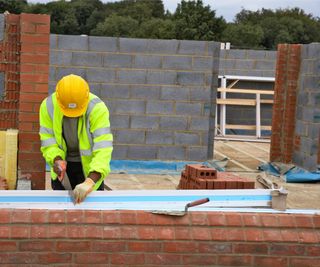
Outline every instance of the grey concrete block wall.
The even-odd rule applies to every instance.
[[[233,49],[231,50],[221,50],[220,59],[219,75],[226,75],[249,76],[272,77],[276,76],[275,75],[276,57],[277,51],[247,50],[241,50]]]
[[[213,141],[215,110],[215,99],[218,82],[220,51],[220,43],[199,41],[159,40],[82,36],[51,35],[50,44],[50,92],[54,91],[54,87],[60,78],[69,73],[79,74],[88,81],[91,88],[108,106],[110,113],[111,128],[114,135],[114,148],[113,159],[164,160],[189,160],[204,161],[213,157]]]
[[[320,74],[319,70],[320,62],[320,43],[314,43],[302,46],[301,59],[301,63],[299,77],[296,112],[295,134],[300,140],[300,146],[298,146],[294,149],[293,158],[293,163],[310,171],[315,171],[320,165],[320,106]]]

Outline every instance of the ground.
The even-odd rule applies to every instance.
[[[225,141],[221,140],[216,140],[214,144],[214,156],[216,160],[220,160],[224,158],[229,158],[228,162],[225,168],[226,171],[235,173],[240,176],[249,178],[255,180],[256,184],[256,188],[263,188],[256,180],[257,175],[263,175],[263,173],[256,168],[262,163],[267,163],[269,160],[270,143],[264,142]],[[106,184],[114,190],[140,190],[145,189],[150,190],[154,189],[163,190],[168,189],[175,190],[180,180],[180,175],[161,175],[139,174],[121,174],[111,173],[106,180]],[[320,209],[320,183],[286,183],[276,176],[268,176],[267,178],[288,190],[287,208],[302,209]],[[47,178],[46,189],[51,189],[49,173],[47,173]]]

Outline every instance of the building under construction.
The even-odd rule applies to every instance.
[[[320,266],[320,193],[319,188],[320,134],[320,44],[296,45],[280,44],[277,51],[238,50],[226,49],[219,42],[175,40],[156,40],[50,34],[50,15],[9,14],[0,16],[0,131],[0,187],[5,190],[0,190],[0,263],[4,266],[79,266],[272,266]],[[101,98],[109,108],[113,137],[112,172],[105,181],[107,190],[103,192],[92,192],[86,201],[74,206],[67,192],[50,190],[49,177],[40,149],[39,128],[39,107],[42,100],[52,93],[58,80],[71,73],[84,77],[90,85],[90,90]],[[204,198],[202,204],[193,207],[187,204]],[[297,179],[296,169],[305,171]],[[25,185],[30,190],[19,190]]]

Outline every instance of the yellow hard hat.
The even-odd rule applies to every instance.
[[[89,99],[89,86],[87,82],[81,77],[73,74],[71,74],[64,77],[57,83],[56,90],[56,96],[58,104],[61,109],[63,114],[68,117],[78,117],[82,115],[86,110],[88,105]]]

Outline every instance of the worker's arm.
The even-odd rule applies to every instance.
[[[90,115],[90,131],[92,135],[93,139],[92,158],[89,168],[89,173],[88,177],[93,178],[91,179],[95,180],[99,174],[100,176],[96,183],[94,189],[95,190],[100,186],[103,181],[110,171],[110,164],[111,156],[113,148],[112,147],[113,137],[111,133],[110,127],[109,116],[109,112],[105,104],[101,101],[100,103],[96,104],[93,110]]]

